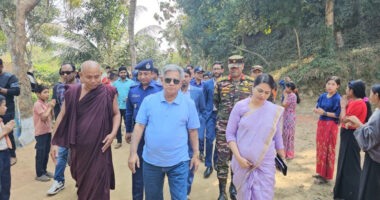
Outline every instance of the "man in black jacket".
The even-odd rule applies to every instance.
[[[6,97],[6,105],[7,109],[6,113],[3,117],[3,123],[5,124],[15,118],[15,108],[14,97],[19,95],[20,93],[20,88],[19,83],[17,77],[13,74],[5,72],[3,72],[4,67],[2,59],[0,59],[0,94]],[[14,165],[17,161],[15,151],[16,148],[13,133],[8,134],[12,144],[12,149],[10,149],[11,163],[11,165]]]

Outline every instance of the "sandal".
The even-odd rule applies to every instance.
[[[318,178],[322,177],[318,174],[315,174],[311,176],[314,178]]]
[[[11,157],[10,162],[10,166],[12,166],[16,164],[17,162],[17,158],[13,157]]]
[[[321,177],[317,178],[314,182],[316,184],[323,185],[324,184],[328,184],[328,181],[325,179]]]

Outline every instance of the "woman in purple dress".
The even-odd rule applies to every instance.
[[[250,200],[254,199],[267,200],[273,199],[274,194],[275,176],[276,169],[275,164],[276,151],[282,159],[285,159],[283,141],[281,131],[282,130],[281,123],[282,114],[284,109],[279,106],[267,101],[273,88],[275,88],[275,83],[272,76],[267,74],[262,74],[255,80],[252,92],[252,96],[238,102],[234,107],[230,115],[226,131],[226,139],[233,153],[231,167],[234,174],[233,183],[237,186],[238,194],[238,199],[245,200]]]
[[[284,99],[282,105],[285,109],[283,116],[283,139],[285,155],[286,159],[293,159],[294,157],[294,140],[296,121],[296,115],[295,111],[296,107],[296,104],[300,103],[300,99],[297,91],[296,86],[293,82],[286,82],[286,87],[284,91]]]

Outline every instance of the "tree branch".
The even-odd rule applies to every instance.
[[[5,19],[2,13],[0,13],[0,26],[1,28],[4,32],[8,39],[8,37],[11,37],[13,31],[11,31],[11,27],[10,29],[9,25],[6,24]]]
[[[32,31],[35,30],[39,30],[42,25],[46,23],[49,15],[50,0],[46,0],[46,5],[45,10],[46,15],[44,17],[40,22],[41,23],[35,24],[31,24],[33,25],[28,28],[30,30],[32,35],[29,37],[34,37],[34,35],[38,32],[36,31]],[[30,24],[29,22],[28,24]]]
[[[267,66],[270,66],[270,64],[264,57],[259,54],[249,50],[236,46],[232,44],[229,45],[231,46],[242,51],[252,54],[257,56],[263,60]]]

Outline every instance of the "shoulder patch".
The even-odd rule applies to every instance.
[[[253,77],[245,75],[245,79],[248,81],[254,82],[255,79]]]
[[[223,76],[218,79],[217,78],[217,82],[222,81],[228,80],[228,76]]]

